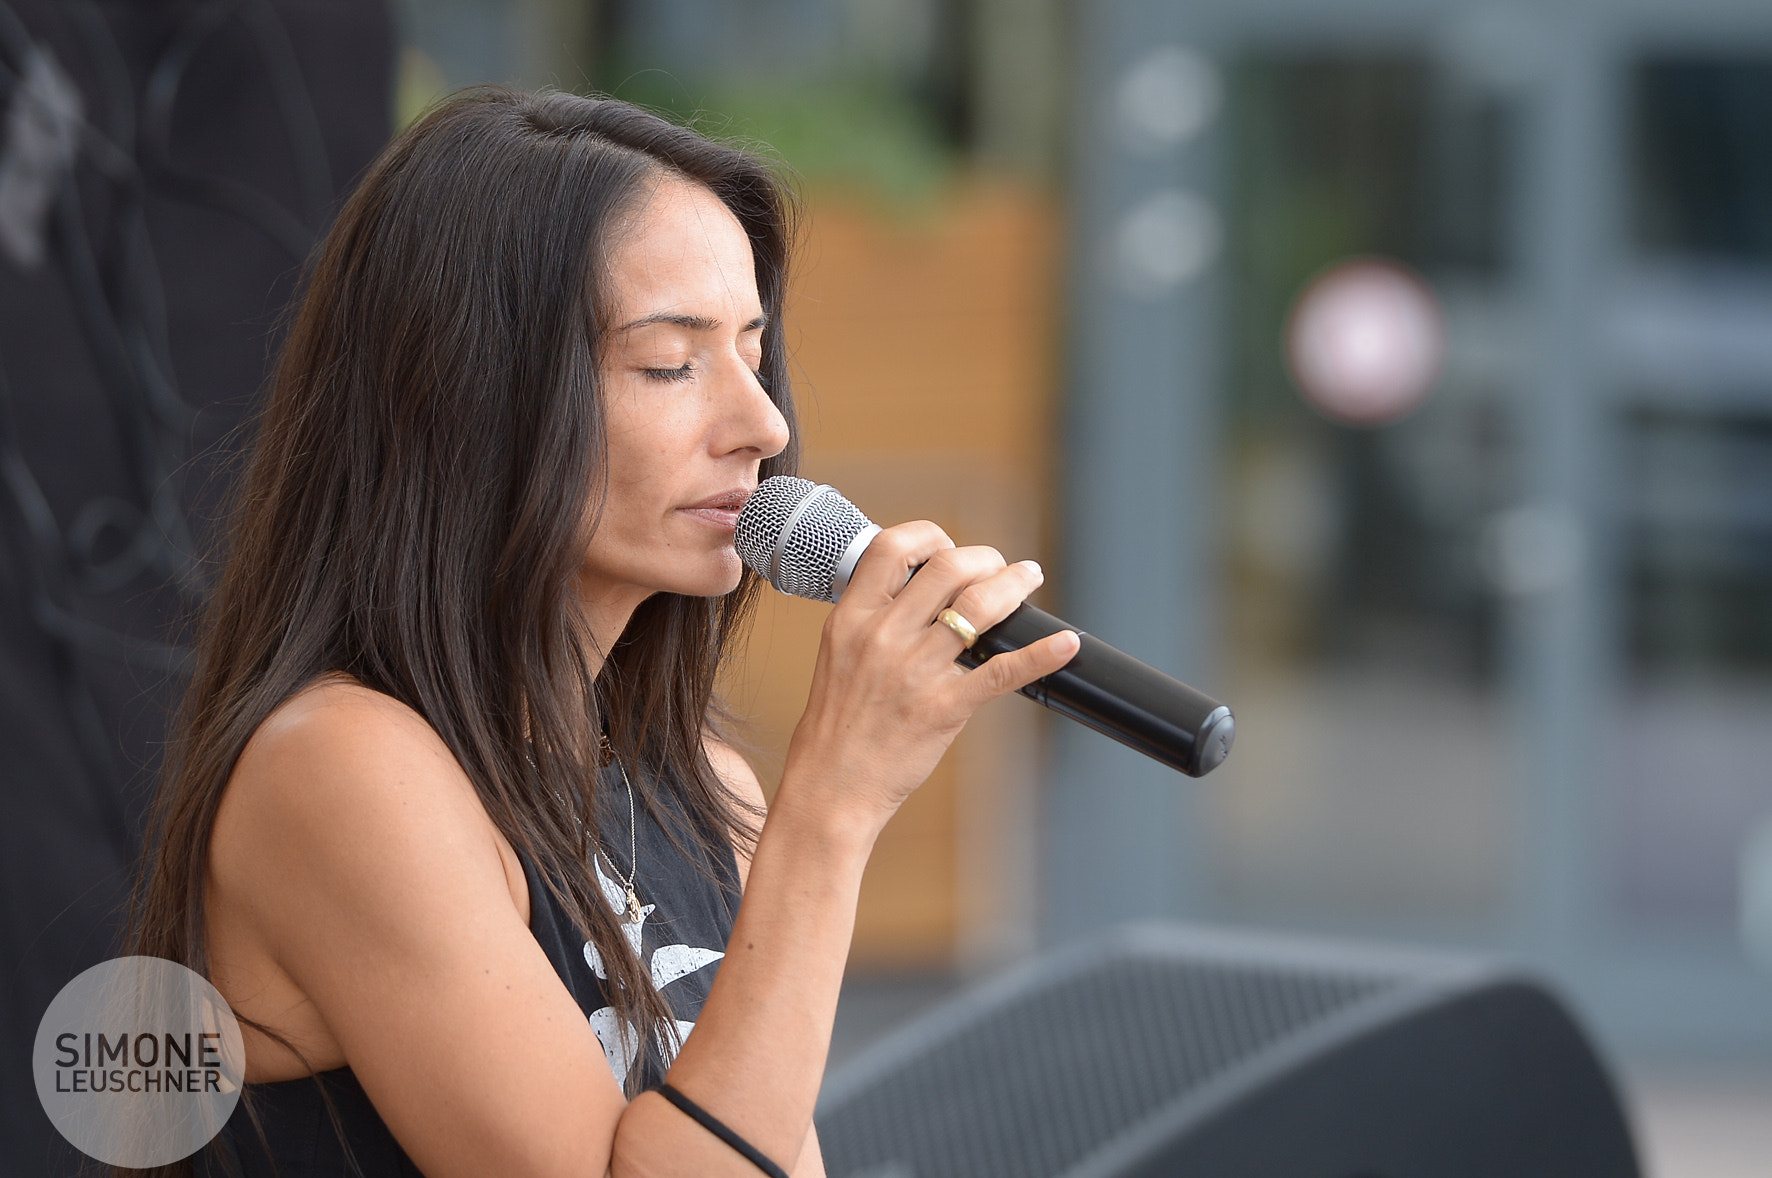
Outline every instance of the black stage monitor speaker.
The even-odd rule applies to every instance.
[[[913,1022],[829,1077],[818,1107],[817,1127],[831,1178],[1172,1178],[1636,1178],[1639,1172],[1625,1116],[1607,1073],[1565,1008],[1546,989],[1514,973],[1470,958],[1363,948],[1169,925],[1133,925],[1020,968]]]

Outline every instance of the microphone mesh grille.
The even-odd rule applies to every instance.
[[[784,545],[772,584],[782,592],[819,601],[833,601],[832,580],[838,562],[854,538],[871,523],[852,503],[828,487],[821,489],[807,480],[780,476],[763,481],[747,502],[735,530],[735,546],[745,564],[760,575],[769,576],[770,559],[789,517],[809,493],[818,495],[797,520]]]
[[[771,553],[776,541],[793,510],[816,486],[810,481],[790,476],[778,476],[761,481],[743,507],[735,528],[734,545],[744,564],[759,575],[768,578]]]
[[[780,558],[776,587],[786,593],[827,602],[834,601],[832,580],[837,564],[849,544],[869,523],[866,517],[846,499],[834,491],[827,489],[818,493],[818,497],[797,522]]]

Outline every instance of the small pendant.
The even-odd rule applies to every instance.
[[[627,908],[625,919],[627,923],[639,923],[643,915],[640,903],[634,889],[629,885],[626,896]]]

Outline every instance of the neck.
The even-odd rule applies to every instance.
[[[587,624],[591,649],[584,653],[593,676],[600,673],[607,654],[626,628],[637,608],[650,596],[652,591],[628,585],[609,585],[581,575],[578,586],[578,594],[582,616]]]

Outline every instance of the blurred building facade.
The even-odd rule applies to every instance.
[[[963,970],[1125,917],[1163,915],[1480,946],[1525,956],[1561,980],[1617,1043],[1772,1051],[1772,9],[1731,0],[1517,5],[1408,0],[1081,3],[1076,0],[757,0],[753,3],[407,0],[406,110],[446,86],[492,78],[618,93],[772,145],[802,176],[811,219],[794,307],[810,474],[843,487],[882,520],[929,514],[970,540],[1048,556],[1052,604],[1068,618],[1233,703],[1240,745],[1223,770],[1193,783],[1011,700],[989,712],[881,844],[858,930],[858,967]],[[1287,372],[1282,341],[1296,296],[1323,269],[1360,256],[1394,260],[1426,279],[1446,323],[1446,364],[1424,405],[1391,424],[1347,426],[1310,407]],[[819,611],[772,601],[732,695],[757,717],[758,760],[767,777],[803,700]]]
[[[1096,397],[1151,384],[1151,373],[1192,403],[1213,492],[1177,513],[1172,526],[1188,553],[1164,599],[1146,599],[1151,619],[1185,601],[1180,666],[1218,677],[1240,713],[1239,751],[1215,778],[1171,804],[1192,866],[1171,873],[1179,909],[1215,919],[1485,945],[1526,956],[1570,987],[1582,1007],[1621,1043],[1766,1051],[1772,1045],[1772,976],[1765,971],[1766,822],[1772,812],[1772,274],[1761,228],[1772,211],[1763,175],[1772,152],[1772,16],[1749,5],[1597,3],[1525,7],[1426,3],[1096,6],[1079,124],[1093,127],[1105,146],[1084,152],[1078,288],[1127,309],[1095,320],[1083,306],[1079,354],[1128,342],[1123,322],[1154,300],[1197,348],[1098,375]],[[1422,408],[1387,425],[1352,427],[1331,421],[1308,406],[1287,374],[1282,341],[1295,297],[1316,273],[1349,257],[1395,258],[1428,278],[1448,324],[1443,376]],[[1128,145],[1159,52],[1171,54],[1169,92],[1210,94],[1212,115],[1158,159]],[[1170,219],[1175,264],[1164,290],[1127,282],[1138,218],[1164,198],[1190,213]],[[1100,862],[1135,846],[1115,823],[1090,832]],[[1087,778],[1067,763],[1055,787],[1086,814]],[[1136,528],[1092,565],[1122,567],[1137,547]],[[1072,413],[1091,396],[1089,373],[1072,384]],[[1127,897],[1148,889],[1153,873],[1117,881]],[[1149,498],[1128,479],[1114,497]],[[1113,434],[1093,460],[1129,442]]]

